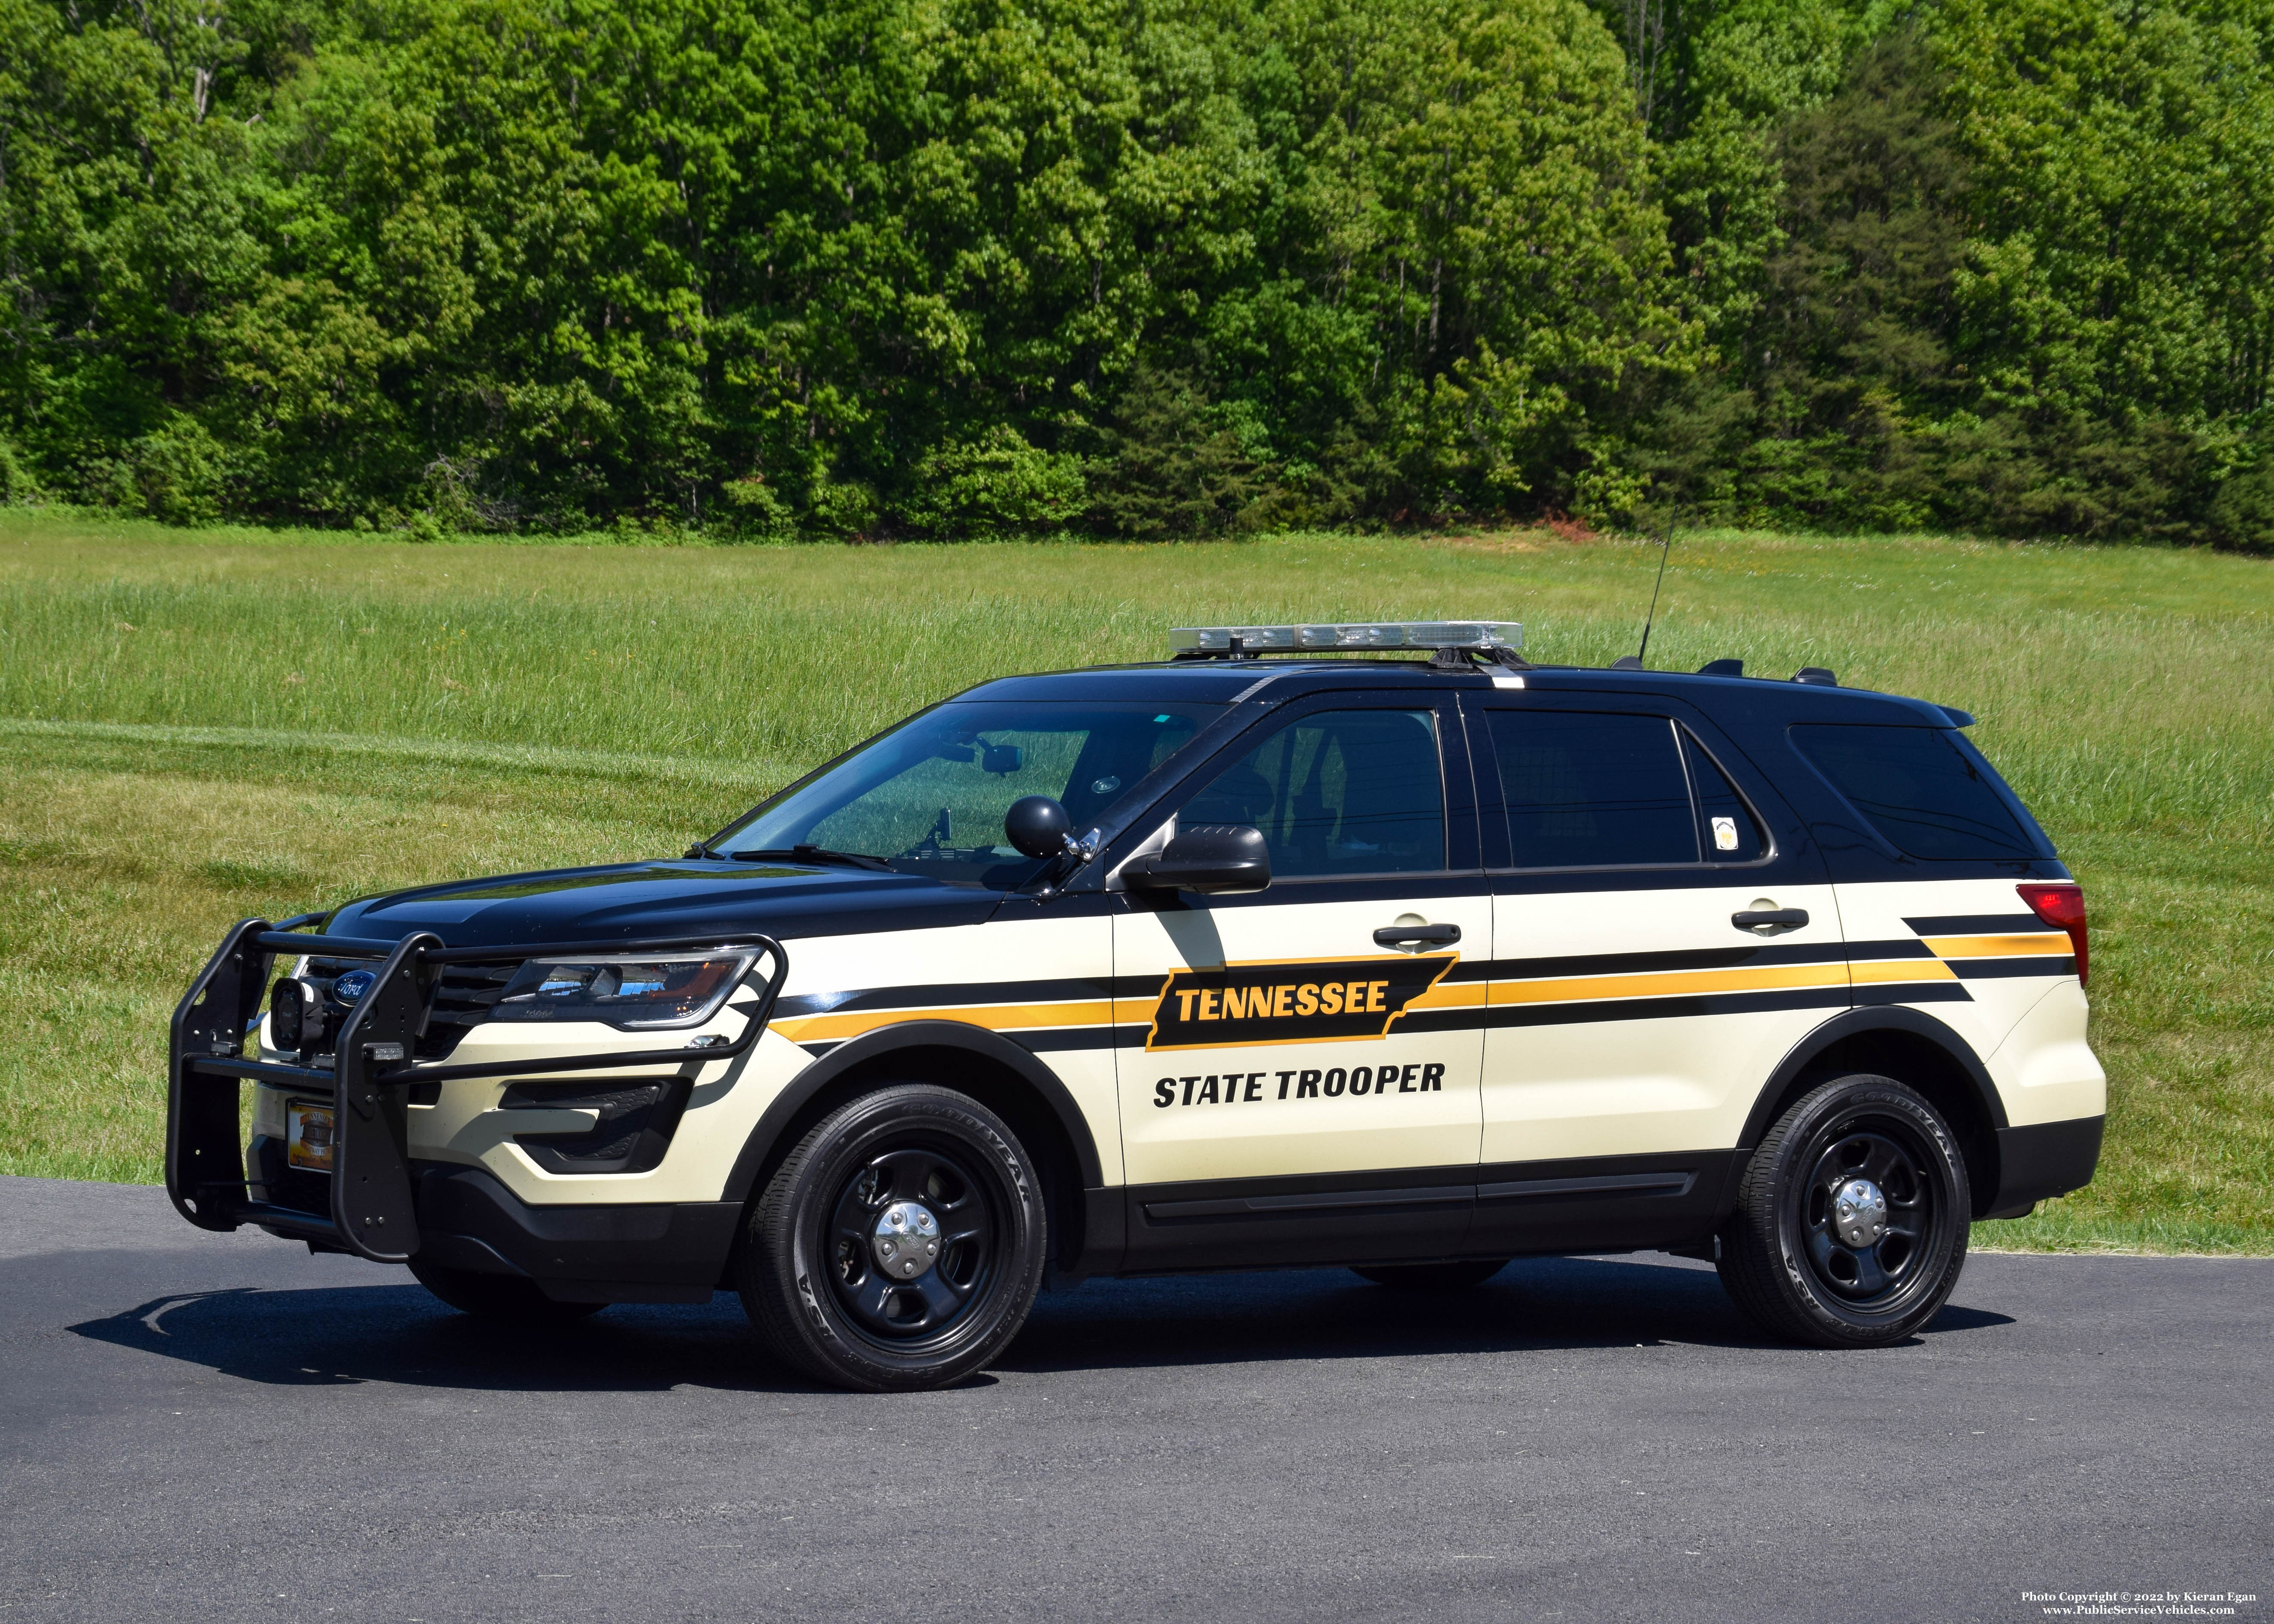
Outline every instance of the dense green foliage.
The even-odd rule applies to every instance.
[[[227,517],[435,530],[642,524],[742,536],[1178,535],[1299,524],[1396,524],[1555,508],[1638,523],[1669,507],[1788,524],[2274,543],[2274,0],[1946,0],[1901,13],[1871,0],[0,0],[0,496],[96,503],[183,523]]]

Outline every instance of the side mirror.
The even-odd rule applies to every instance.
[[[1032,794],[1016,801],[1008,809],[1005,819],[1005,833],[1013,847],[1028,857],[1040,860],[1063,855],[1067,850],[1072,820],[1063,806],[1053,798]]]
[[[1160,852],[1132,861],[1120,870],[1125,884],[1147,888],[1184,890],[1202,893],[1254,892],[1267,888],[1272,878],[1268,847],[1260,830],[1245,824],[1199,824],[1181,829]]]

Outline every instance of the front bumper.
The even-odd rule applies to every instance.
[[[390,943],[296,935],[250,919],[233,928],[176,1010],[169,1041],[166,1172],[168,1193],[183,1216],[202,1228],[226,1231],[247,1223],[384,1262],[403,1262],[422,1248],[425,1219],[407,1149],[404,1102],[410,1086],[464,1078],[517,1076],[669,1064],[697,1068],[746,1054],[764,1033],[788,972],[785,949],[768,936],[551,944],[452,950],[426,932]],[[772,965],[765,989],[740,1036],[722,1046],[496,1061],[471,1064],[419,1064],[411,1060],[443,965],[579,952],[650,952],[729,947],[764,952]],[[260,1011],[277,953],[312,951],[332,957],[373,960],[379,974],[340,1034],[331,1070],[245,1058],[244,1037]],[[328,1211],[255,1198],[247,1178],[237,1121],[240,1085],[249,1079],[330,1097],[334,1105],[335,1168],[328,1176]]]

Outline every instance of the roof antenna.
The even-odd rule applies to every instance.
[[[1643,666],[1646,653],[1649,636],[1654,622],[1655,606],[1659,598],[1670,546],[1671,535],[1675,525],[1675,511],[1670,509],[1661,540],[1661,556],[1639,649],[1630,664],[1624,658],[1614,663],[1616,666],[1639,669]]]

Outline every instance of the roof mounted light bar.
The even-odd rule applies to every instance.
[[[1470,651],[1490,658],[1503,650],[1521,650],[1524,630],[1520,623],[1480,620],[1178,628],[1171,632],[1171,650],[1178,659],[1249,656],[1269,652],[1356,652],[1382,650]]]

